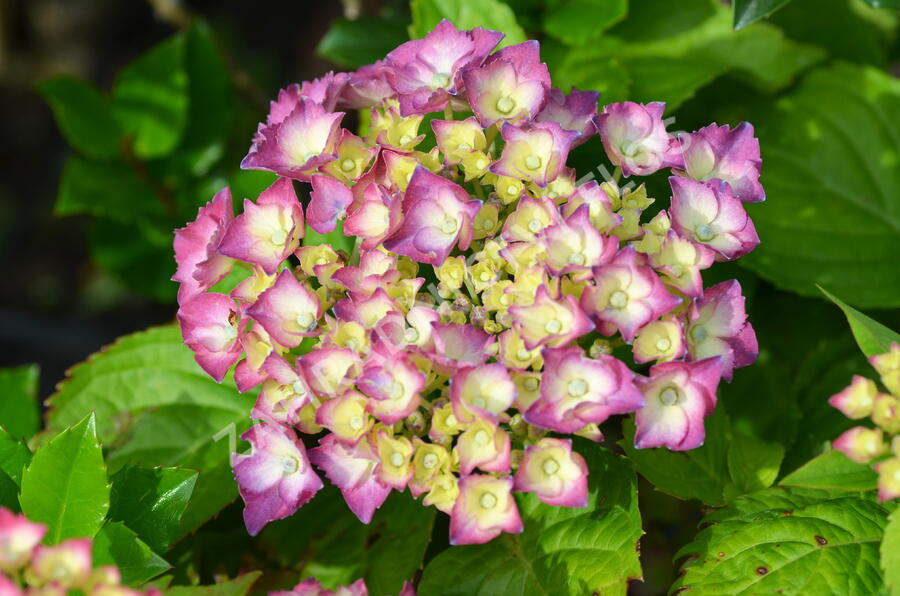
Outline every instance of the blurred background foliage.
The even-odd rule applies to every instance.
[[[557,87],[601,90],[601,101],[666,101],[671,130],[694,130],[709,123],[753,122],[760,137],[767,202],[749,206],[763,244],[740,264],[716,265],[708,282],[740,279],[760,342],[760,363],[739,372],[725,389],[705,447],[688,454],[628,451],[640,473],[644,583],[633,585],[634,594],[661,594],[674,578],[673,554],[694,535],[702,506],[716,506],[775,481],[817,454],[850,423],[824,401],[866,367],[840,311],[821,296],[816,283],[895,329],[900,327],[900,53],[897,0],[717,0],[394,0],[276,3],[82,0],[0,1],[3,30],[0,64],[3,146],[0,186],[0,241],[7,265],[0,312],[3,364],[40,363],[40,395],[44,397],[66,369],[117,336],[173,319],[171,231],[189,221],[218,188],[229,183],[236,198],[255,197],[273,178],[236,168],[278,87],[372,62],[411,36],[422,36],[444,17],[463,27],[481,26],[505,30],[508,44],[538,38]],[[298,530],[289,519],[254,541],[245,535],[233,505],[191,540],[176,547],[180,573],[209,576],[247,566],[276,566]],[[360,562],[342,551],[348,540],[362,550],[391,529],[365,530],[345,519],[296,551],[304,571],[342,580],[354,578]],[[571,156],[579,174],[601,176],[602,147],[595,137]],[[649,181],[650,196],[668,198],[664,172]],[[765,454],[751,465],[740,458],[750,451]],[[205,553],[197,544],[234,545]],[[29,384],[37,384],[38,371],[28,368]],[[447,524],[444,515],[421,524]],[[320,514],[340,520],[345,510]],[[185,463],[168,453],[166,464]],[[167,421],[163,408],[149,414]],[[441,550],[432,542],[426,559]]]

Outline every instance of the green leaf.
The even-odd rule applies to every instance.
[[[776,480],[785,451],[784,447],[777,443],[767,442],[760,439],[739,433],[735,433],[729,443],[727,453],[727,465],[730,476],[735,486],[735,496],[757,491],[771,486]]]
[[[626,99],[643,102],[665,101],[669,111],[673,110],[718,76],[730,72],[736,73],[763,90],[772,91],[788,85],[796,74],[821,59],[824,53],[819,49],[798,44],[786,38],[779,30],[764,23],[737,32],[733,31],[729,11],[718,3],[705,3],[710,5],[708,15],[684,28],[677,27],[660,30],[659,37],[648,40],[632,20],[639,17],[632,15],[593,43],[570,49],[554,68],[554,83],[561,88],[576,87],[612,91],[600,99],[605,103]],[[668,2],[651,1],[662,14],[671,10]]]
[[[198,475],[195,471],[177,468],[142,468],[129,466],[124,468],[112,476],[111,504],[108,519],[115,521],[121,521],[132,530],[154,551],[163,554],[179,534],[179,525],[193,491]]]
[[[900,81],[875,69],[838,64],[809,74],[798,89],[776,102],[774,110],[753,119],[758,123],[768,201],[748,209],[764,242],[741,262],[784,289],[811,296],[817,293],[816,284],[822,285],[857,306],[865,308],[900,306],[900,270],[895,259],[900,249]]]
[[[579,449],[589,464],[590,504],[584,508],[553,507],[542,504],[531,494],[519,495],[517,499],[524,524],[524,532],[518,535],[505,534],[486,544],[450,547],[439,554],[426,567],[417,591],[423,596],[467,595],[604,594],[626,594],[629,580],[640,578],[641,572],[636,543],[642,534],[640,514],[637,502],[636,477],[627,459],[615,456],[595,444],[580,443]]]
[[[87,214],[113,219],[120,222],[135,222],[144,218],[158,217],[165,214],[161,201],[147,184],[141,180],[130,166],[121,161],[101,162],[89,160],[72,155],[67,161],[61,176],[57,201],[54,209],[56,215],[63,216]]]
[[[550,0],[545,8],[543,26],[546,31],[569,45],[582,45],[597,37],[606,29],[625,17],[628,11],[628,0]]]
[[[17,486],[21,486],[23,472],[32,459],[32,454],[28,448],[24,443],[10,435],[6,430],[0,427],[0,470],[8,476]]]
[[[122,135],[122,131],[113,115],[109,101],[94,87],[88,82],[70,76],[58,76],[41,81],[37,86],[38,90],[51,106],[57,125],[70,145],[87,156],[98,159],[110,159],[119,155]]]
[[[276,552],[284,565],[291,565],[300,560],[305,561],[303,576],[317,578],[327,586],[346,585],[363,576],[371,594],[397,594],[405,581],[411,579],[422,566],[435,518],[435,508],[426,507],[406,494],[392,493],[384,504],[375,514],[370,525],[363,525],[348,509],[339,492],[330,485],[290,518],[270,524],[262,534],[262,540]]]
[[[36,433],[40,426],[40,412],[36,397],[38,385],[39,371],[38,366],[33,364],[16,367],[0,368],[0,425],[12,435],[18,437],[30,438]]]
[[[334,231],[324,234],[320,234],[307,225],[305,234],[302,242],[303,246],[315,246],[323,244],[329,244],[336,250],[343,250],[349,254],[353,251],[354,245],[354,239],[343,234],[343,222],[338,221]]]
[[[789,3],[792,0],[735,0],[733,4],[734,26],[736,30],[741,29],[755,22],[766,18]]]
[[[732,493],[733,487],[728,468],[728,456],[730,437],[727,418],[721,408],[717,408],[716,412],[705,420],[706,438],[703,446],[689,451],[675,452],[662,448],[635,449],[634,444],[635,423],[629,419],[624,421],[624,437],[620,443],[639,473],[652,483],[656,489],[682,499],[697,499],[709,505],[720,506],[726,503],[725,492]]]
[[[114,112],[121,125],[133,139],[134,154],[142,158],[161,157],[171,152],[179,143],[187,125],[188,109],[188,79],[184,64],[185,40],[184,35],[177,35],[162,42],[132,62],[121,71],[113,90]]]
[[[524,31],[519,25],[511,8],[499,0],[411,0],[412,22],[410,29],[410,38],[422,38],[432,30],[443,19],[449,20],[460,30],[478,27],[501,31],[506,35],[498,47],[503,47],[527,41],[527,37]]]
[[[22,478],[20,501],[22,509],[30,520],[46,524],[49,528],[44,542],[54,545],[65,539],[77,537],[93,537],[103,524],[109,507],[110,489],[101,447],[97,439],[95,417],[90,415],[52,439],[34,455]]]
[[[864,354],[869,357],[889,352],[893,343],[900,343],[900,335],[848,305],[819,285],[820,291],[843,311],[850,326],[857,343]]]
[[[16,513],[21,511],[18,498],[18,485],[4,472],[0,470],[0,507],[5,507]]]
[[[246,596],[255,582],[263,572],[257,571],[244,574],[235,579],[209,586],[174,586],[170,587],[165,590],[166,596]]]
[[[878,594],[882,583],[878,562],[878,550],[888,512],[868,493],[850,493],[777,486],[738,498],[731,506],[708,515],[704,520],[705,525],[694,541],[678,552],[677,557],[687,556],[680,576],[673,586],[673,592],[685,591],[696,595],[769,594],[799,595],[820,594]]]
[[[342,67],[354,69],[381,59],[394,48],[408,39],[407,24],[399,19],[363,17],[353,20],[340,18],[333,21],[316,48],[317,54]]]
[[[875,490],[877,483],[877,475],[870,466],[857,463],[851,460],[839,451],[828,451],[810,461],[781,480],[780,485],[800,488],[857,491],[864,491]]]
[[[867,4],[868,4],[874,8],[878,8],[892,10],[900,10],[900,0],[865,0]]]
[[[93,557],[95,566],[112,565],[118,567],[122,575],[122,582],[127,585],[137,586],[167,571],[171,566],[163,559],[151,550],[149,546],[140,540],[136,534],[122,523],[122,522],[107,522],[95,537],[93,544]]]
[[[884,581],[885,587],[889,589],[892,596],[897,596],[900,592],[900,510],[896,509],[890,516],[888,525],[885,529],[884,536],[880,550],[880,567],[884,573]]]
[[[126,336],[72,369],[49,401],[48,424],[51,429],[61,429],[89,411],[95,411],[99,435],[110,450],[109,459],[110,468],[116,470],[129,463],[151,466],[184,467],[200,471],[193,496],[181,523],[181,534],[194,529],[236,497],[236,489],[229,463],[233,440],[249,423],[249,414],[254,396],[238,394],[231,380],[219,385],[202,371],[194,361],[192,352],[183,344],[179,328],[169,325]]]

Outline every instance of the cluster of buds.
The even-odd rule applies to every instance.
[[[17,515],[5,508],[0,507],[0,596],[63,596],[73,593],[80,593],[89,596],[162,596],[159,591],[152,589],[145,593],[122,586],[119,568],[112,566],[93,567],[92,556],[92,541],[88,539],[70,539],[53,546],[47,546],[40,544],[47,531],[46,526],[29,521],[24,515]]]
[[[323,486],[314,465],[341,491],[350,509],[366,524],[392,490],[406,490],[451,516],[450,539],[453,544],[480,543],[523,528],[513,492],[528,492],[549,505],[579,507],[588,503],[587,466],[573,449],[570,434],[602,441],[599,425],[613,415],[635,413],[637,447],[696,448],[704,441],[704,420],[715,408],[718,383],[755,360],[758,349],[738,281],[703,288],[701,272],[717,261],[735,260],[760,242],[743,203],[765,199],[759,183],[759,147],[751,126],[711,126],[679,136],[666,132],[662,104],[611,103],[598,115],[598,92],[554,89],[534,40],[494,51],[503,34],[478,28],[462,32],[445,20],[423,39],[406,42],[372,65],[281,90],[241,166],[275,172],[280,178],[234,217],[229,189],[222,189],[175,238],[180,327],[199,364],[218,381],[232,368],[240,391],[262,386],[251,417],[259,422],[245,434],[253,449],[232,459],[250,533],[293,513]],[[598,133],[616,173],[603,182],[579,181],[566,163],[570,151]],[[642,223],[642,215],[653,202],[644,185],[620,184],[622,176],[642,176],[670,167],[671,204]],[[308,227],[324,235],[340,226],[356,242],[352,252],[301,242]],[[250,273],[230,294],[207,292],[238,263]],[[341,127],[341,109],[361,110],[366,124],[359,136]],[[310,199],[299,201],[292,181],[310,184]]]
[[[833,447],[858,463],[867,464],[874,461],[874,468],[878,473],[878,498],[882,501],[900,498],[900,344],[893,343],[889,352],[869,358],[870,363],[879,375],[885,392],[872,380],[855,374],[850,385],[829,399],[829,403],[850,419],[855,420],[869,419],[874,426],[856,426],[846,431],[833,441]]]
[[[333,590],[325,589],[319,581],[314,578],[309,578],[301,582],[290,591],[281,591],[269,592],[269,596],[368,596],[369,592],[363,580],[359,579],[347,586],[339,585]],[[405,582],[398,596],[416,596],[416,592],[410,582]]]

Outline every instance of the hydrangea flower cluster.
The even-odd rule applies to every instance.
[[[878,498],[882,501],[900,498],[900,344],[893,343],[889,352],[869,358],[870,363],[879,375],[885,392],[872,380],[855,374],[850,385],[829,399],[829,403],[852,420],[870,419],[874,426],[856,426],[846,431],[833,441],[833,447],[857,462],[865,464],[875,461],[874,468],[878,473]]]
[[[70,539],[53,546],[40,545],[48,529],[42,524],[30,522],[24,515],[16,515],[8,509],[0,507],[0,596],[64,596],[71,593],[80,593],[90,596],[162,596],[158,590],[152,589],[144,593],[122,586],[119,569],[113,566],[92,567],[92,541],[88,539]]]
[[[363,580],[359,579],[347,586],[339,585],[333,590],[325,589],[317,579],[313,578],[309,578],[301,582],[290,591],[279,591],[269,592],[269,596],[368,596],[368,589]],[[410,582],[405,582],[398,596],[416,596],[416,592]]]
[[[224,187],[175,238],[181,331],[201,367],[220,382],[232,366],[240,391],[262,386],[251,417],[259,422],[244,435],[253,449],[232,459],[251,535],[270,521],[291,515],[323,486],[314,466],[340,489],[350,509],[366,524],[392,490],[406,490],[451,516],[450,539],[453,544],[480,543],[523,529],[513,492],[530,492],[549,505],[577,507],[588,504],[586,460],[572,449],[571,434],[602,440],[599,425],[615,414],[635,413],[637,447],[695,448],[704,442],[704,418],[715,409],[718,382],[756,359],[758,348],[737,280],[704,289],[701,272],[717,261],[737,259],[760,242],[743,203],[762,200],[759,147],[751,126],[709,126],[690,134],[670,135],[662,119],[664,104],[611,103],[598,115],[598,92],[554,89],[535,40],[495,50],[503,34],[478,28],[463,32],[444,20],[425,38],[404,43],[375,64],[281,90],[241,166],[277,173],[279,179],[234,217],[230,191]],[[598,133],[617,174],[605,182],[580,181],[566,164],[570,151]],[[671,203],[642,222],[642,215],[654,202],[643,185],[619,184],[621,176],[642,176],[670,168]],[[340,225],[356,245],[350,254],[328,244],[303,245],[306,227],[325,235]],[[230,294],[207,292],[237,264],[252,271]],[[368,124],[359,136],[341,126],[345,111],[361,110]],[[292,181],[308,184],[312,193],[302,206]]]

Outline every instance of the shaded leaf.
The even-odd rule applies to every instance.
[[[110,159],[119,155],[122,130],[112,113],[110,101],[88,82],[69,76],[58,76],[41,81],[36,87],[51,106],[57,125],[71,146],[90,157],[100,159]]]
[[[0,426],[7,430],[12,436],[20,438],[29,438],[35,434],[40,426],[40,412],[36,397],[38,385],[39,370],[37,365],[32,364],[16,367],[0,368]]]
[[[417,590],[423,596],[465,595],[604,594],[625,594],[629,580],[641,577],[641,570],[636,546],[642,532],[636,492],[636,477],[627,459],[615,456],[595,444],[581,443],[579,449],[587,460],[590,470],[590,504],[584,508],[553,507],[542,504],[531,494],[519,495],[517,499],[524,524],[524,533],[517,535],[504,534],[487,544],[449,547],[428,563]]]
[[[61,176],[57,200],[54,209],[57,216],[64,216],[86,214],[114,219],[120,222],[135,222],[148,217],[158,217],[164,215],[165,211],[160,200],[149,186],[136,175],[129,165],[120,161],[101,162],[89,160],[72,155],[67,161]]]
[[[34,455],[22,478],[20,501],[22,509],[30,520],[46,524],[49,528],[44,543],[56,544],[65,539],[79,537],[93,537],[102,526],[108,510],[110,489],[101,447],[97,439],[95,418],[92,413],[85,418],[53,438]]]
[[[259,570],[244,574],[235,579],[209,586],[172,586],[166,589],[166,596],[245,596],[262,573]]]
[[[764,242],[741,262],[781,287],[805,295],[816,295],[818,283],[856,306],[865,307],[900,306],[900,269],[895,265],[900,246],[900,81],[874,69],[839,64],[812,72],[795,91],[779,100],[772,110],[753,120],[758,123],[768,201],[748,209]]]
[[[735,29],[741,29],[755,22],[766,18],[789,3],[792,0],[735,0],[733,4],[734,24]]]
[[[4,507],[16,513],[21,511],[18,498],[18,485],[4,472],[0,470],[0,507]]]
[[[900,594],[900,510],[895,509],[889,518],[889,522],[886,528],[880,550],[880,555],[881,561],[880,566],[884,573],[884,581],[885,585],[893,596]]]
[[[782,479],[781,485],[801,488],[856,491],[864,491],[875,490],[877,483],[877,475],[870,466],[857,463],[846,457],[843,453],[833,450],[820,455]]]
[[[194,488],[198,475],[195,471],[177,468],[150,468],[126,467],[112,476],[111,506],[108,516],[110,520],[122,522],[133,531],[154,551],[162,555],[179,534],[179,525]]]
[[[111,565],[118,567],[122,575],[122,582],[127,585],[137,586],[167,571],[171,566],[163,559],[151,550],[149,546],[140,540],[135,533],[121,522],[115,521],[106,523],[94,538],[92,555],[96,566]]]
[[[606,29],[625,17],[628,11],[628,0],[550,0],[544,10],[543,27],[546,32],[571,45],[582,45],[597,37]]]
[[[757,438],[739,433],[735,433],[729,443],[727,451],[727,463],[729,474],[735,486],[735,496],[757,491],[771,486],[776,481],[785,450],[779,443],[767,442]]]
[[[32,454],[26,445],[13,437],[4,429],[0,426],[0,468],[17,486],[21,486],[22,476],[25,469],[32,459]]]
[[[820,286],[819,290],[844,312],[860,350],[868,357],[883,354],[889,351],[893,343],[900,343],[900,335],[887,327],[881,324],[848,305]]]
[[[353,69],[383,59],[386,54],[402,43],[408,40],[408,24],[401,19],[363,16],[354,20],[340,18],[333,21],[316,48],[319,55],[342,67]]]

